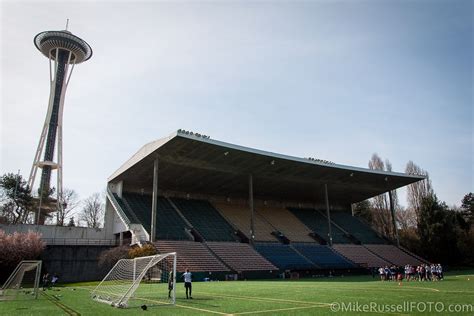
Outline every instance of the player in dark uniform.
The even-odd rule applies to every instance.
[[[169,292],[168,294],[168,298],[171,298],[171,292],[173,289],[173,280],[174,276],[173,275],[173,271],[171,271],[169,272],[168,281],[168,288]]]

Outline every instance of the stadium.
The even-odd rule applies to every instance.
[[[137,315],[147,312],[163,315],[237,315],[241,314],[306,315],[359,314],[363,313],[432,314],[443,312],[470,315],[473,307],[468,298],[473,292],[470,271],[447,273],[442,282],[380,282],[375,274],[378,267],[413,265],[417,266],[428,262],[375,231],[351,212],[354,203],[421,180],[422,176],[380,171],[341,165],[312,158],[299,158],[230,144],[188,131],[179,130],[169,136],[144,145],[109,177],[104,228],[94,234],[81,227],[84,236],[73,243],[54,244],[54,238],[48,241],[48,249],[42,257],[45,271],[55,271],[63,278],[61,286],[49,286],[39,281],[42,261],[22,262],[0,291],[0,309],[4,315],[77,315],[118,314]],[[152,246],[156,251],[156,255],[120,260],[106,270],[97,265],[97,258],[104,249],[120,248],[111,245],[141,249]],[[192,272],[194,300],[188,300],[182,287],[182,275],[188,269]],[[22,284],[19,288],[7,286],[15,283]]]
[[[0,176],[0,315],[307,315],[362,314],[417,315],[474,315],[474,192],[459,196],[472,188],[472,150],[472,61],[472,4],[462,0],[451,4],[415,2],[252,2],[162,1],[95,3],[2,3],[2,43],[9,47],[2,58],[2,114],[2,168],[9,169]],[[65,11],[73,16],[74,34],[67,17],[64,30],[56,27]],[[46,98],[46,86],[50,89],[45,120],[37,120],[46,108],[34,105]],[[31,136],[43,121],[38,143]],[[36,51],[31,48],[32,31],[47,28],[32,38]],[[431,174],[413,161],[422,161]],[[361,167],[371,152],[368,168]],[[333,157],[339,164],[320,158]],[[74,32],[87,34],[87,41]]]
[[[398,247],[352,215],[351,210],[353,204],[423,179],[419,176],[385,172],[339,165],[330,162],[282,155],[222,142],[186,130],[179,130],[169,136],[145,145],[119,168],[108,180],[105,230],[112,232],[119,243],[141,244],[152,240],[160,253],[178,252],[178,272],[184,272],[185,267],[215,279],[236,273],[236,278],[247,278],[253,275],[272,277],[285,270],[314,274],[318,269],[327,272],[334,270],[353,270],[391,265],[421,264],[424,260]],[[156,222],[152,225],[152,212],[156,212]]]

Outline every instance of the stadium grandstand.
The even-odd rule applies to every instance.
[[[247,277],[252,275],[271,276],[286,270],[305,271],[343,271],[390,265],[419,264],[424,260],[398,246],[396,241],[383,236],[351,213],[353,204],[424,179],[420,176],[347,166],[310,158],[299,158],[240,146],[215,140],[205,135],[179,130],[169,136],[147,144],[128,160],[108,178],[105,229],[112,232],[119,243],[142,244],[152,242],[160,253],[178,252],[177,271],[182,272],[187,268],[204,276],[219,276],[231,274]]]

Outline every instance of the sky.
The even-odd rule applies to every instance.
[[[366,167],[373,153],[391,161],[394,171],[403,172],[409,159],[428,171],[437,197],[451,205],[459,205],[464,194],[474,191],[473,66],[473,2],[460,0],[274,1],[18,1],[0,0],[1,90],[0,173],[17,172],[28,178],[45,116],[49,94],[48,60],[32,45],[34,36],[44,30],[63,30],[69,18],[69,30],[89,43],[94,53],[90,60],[75,67],[65,98],[63,137],[64,186],[76,190],[82,199],[105,188],[108,177],[145,143],[164,137],[179,129],[195,131],[215,139],[240,145],[300,157],[314,157],[352,166]],[[400,190],[401,204],[406,204],[404,190]]]

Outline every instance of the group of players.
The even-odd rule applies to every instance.
[[[408,264],[403,267],[398,267],[394,266],[388,267],[389,266],[381,267],[378,270],[381,281],[401,281],[404,279],[407,281],[436,281],[443,280],[443,269],[441,264],[421,264],[417,266],[413,266]]]

